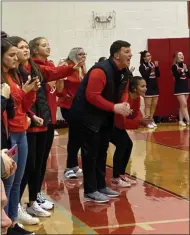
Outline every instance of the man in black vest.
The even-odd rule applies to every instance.
[[[107,187],[105,182],[106,168],[107,150],[109,145],[110,135],[113,129],[114,113],[125,115],[129,115],[131,111],[129,105],[126,103],[119,103],[124,93],[127,93],[127,77],[124,75],[127,69],[130,65],[130,61],[132,56],[129,42],[118,40],[113,43],[110,48],[110,58],[95,64],[88,72],[85,76],[78,90],[74,99],[70,110],[69,131],[69,140],[78,144],[79,149],[81,146],[82,156],[82,162],[84,182],[84,197],[86,201],[92,201],[100,203],[108,202],[110,197],[118,197],[119,193]],[[68,153],[72,150],[68,147]]]

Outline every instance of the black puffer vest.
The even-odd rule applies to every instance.
[[[102,69],[106,75],[106,85],[101,95],[107,100],[113,103],[119,103],[122,95],[126,87],[128,81],[127,76],[124,75],[127,69],[119,70],[111,58],[107,60],[105,60],[95,64],[88,72],[85,76],[76,94],[71,107],[70,112],[70,122],[72,123],[74,122],[79,123],[96,132],[98,132],[101,127],[104,126],[111,128],[113,127],[114,113],[105,111],[98,108],[91,104],[86,100],[85,93],[88,83],[90,73],[93,69],[98,68]]]

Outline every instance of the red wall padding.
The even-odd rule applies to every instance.
[[[190,65],[190,38],[172,38],[168,39],[148,39],[148,49],[152,55],[152,57],[153,61],[158,60],[159,62],[160,69],[161,73],[161,77],[159,79],[159,85],[160,95],[158,104],[157,109],[155,115],[158,116],[163,116],[178,115],[178,111],[179,105],[177,99],[173,94],[174,84],[174,80],[171,72],[171,68],[173,61],[172,56],[175,51],[181,51],[184,53],[185,57],[185,63],[189,65]],[[188,103],[189,109],[190,107],[190,99],[189,97]]]

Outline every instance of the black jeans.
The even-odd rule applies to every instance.
[[[133,143],[128,134],[126,131],[127,130],[118,129],[115,126],[111,136],[110,142],[115,145],[116,149],[113,158],[113,178],[119,178],[120,175],[125,174],[125,172],[128,162],[130,158],[131,152],[133,147]]]
[[[50,124],[48,125],[47,136],[45,146],[44,154],[43,159],[41,170],[41,174],[39,188],[38,192],[42,191],[41,190],[42,185],[44,178],[46,170],[47,161],[49,156],[49,152],[50,153],[54,138],[54,132],[55,128],[54,124]]]
[[[102,129],[101,128],[99,132],[95,132],[85,127],[75,123],[76,124],[70,124],[69,129],[70,136],[70,140],[75,144],[75,149],[81,147],[82,163],[83,174],[84,188],[84,193],[91,193],[96,191],[99,189],[106,187],[106,180],[105,182],[106,169],[107,151],[109,144],[111,131],[106,129]],[[70,150],[72,153],[72,148],[68,148],[68,156],[70,156]]]
[[[76,133],[76,130],[73,128],[69,128],[68,138],[67,151],[67,160],[66,167],[69,168],[73,168],[79,165],[78,162],[78,152],[81,147],[81,143]],[[61,108],[62,117],[68,122],[69,118],[69,109]]]
[[[62,116],[65,120],[67,122],[68,122],[69,116],[69,109],[64,108],[60,108]]]
[[[43,158],[45,150],[46,141],[47,131],[43,131],[45,132],[27,133],[28,149],[28,154],[27,161],[23,178],[22,179],[20,189],[20,199],[21,199],[27,184],[28,184],[29,190],[29,201],[34,201],[37,199],[37,195],[39,191],[41,179],[41,173],[43,161]]]

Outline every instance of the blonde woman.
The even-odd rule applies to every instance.
[[[59,97],[58,102],[58,106],[60,107],[63,118],[68,122],[69,115],[69,111],[72,104],[73,99],[83,78],[86,73],[86,67],[84,64],[84,66],[75,71],[71,75],[64,79],[64,88],[62,92],[63,93],[58,94]],[[71,134],[69,130],[69,136],[67,148],[68,149],[67,166],[67,167],[64,174],[67,179],[74,179],[80,176],[82,176],[82,170],[79,168],[78,163],[78,153],[79,149],[77,144],[70,140],[72,139],[71,137],[72,133]],[[68,65],[72,64],[76,64],[82,59],[86,59],[86,54],[83,48],[79,47],[76,47],[71,50],[69,54],[67,59],[62,61],[63,64],[67,63]]]
[[[185,127],[185,126],[190,124],[190,122],[188,110],[187,105],[187,101],[190,91],[189,87],[188,86],[188,78],[190,78],[190,75],[189,70],[187,66],[184,62],[184,56],[182,52],[175,52],[173,56],[174,60],[174,64],[173,64],[171,69],[172,69],[173,76],[175,80],[174,91],[174,95],[176,95],[180,105],[179,112],[179,125]],[[186,119],[186,123],[182,120]]]

